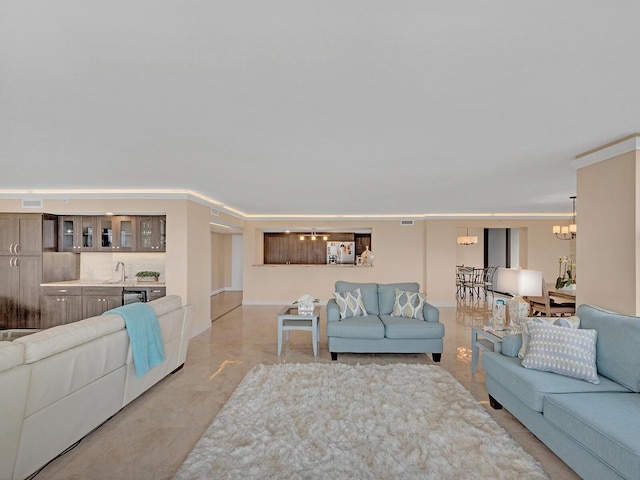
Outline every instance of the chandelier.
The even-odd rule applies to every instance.
[[[457,244],[460,245],[465,245],[465,246],[477,244],[478,242],[478,237],[476,236],[469,236],[468,227],[466,230],[466,236],[461,236],[457,237]]]
[[[570,225],[562,225],[564,226],[557,225],[553,226],[553,232],[558,239],[563,240],[568,240],[575,239],[577,234],[576,213],[575,204],[576,200],[576,196],[571,196],[570,199],[572,200],[573,204],[572,219]]]

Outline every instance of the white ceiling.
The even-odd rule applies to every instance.
[[[575,169],[569,164],[576,154],[640,130],[639,2],[590,0],[454,0],[319,0],[46,1],[0,0],[0,190],[55,189],[187,189],[249,214],[377,214],[570,212],[570,195],[576,194]]]

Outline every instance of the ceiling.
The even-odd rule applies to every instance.
[[[0,196],[22,191],[55,190],[185,190],[240,212],[240,216],[283,215],[394,215],[570,212],[576,173],[571,163],[577,154],[640,130],[640,63],[638,59],[640,2],[588,0],[485,1],[381,0],[114,1],[106,2],[1,0],[0,17]]]

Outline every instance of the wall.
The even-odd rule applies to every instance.
[[[211,258],[212,262],[211,275],[211,294],[216,294],[231,288],[232,250],[232,236],[228,234],[224,234],[211,232]]]
[[[640,314],[637,289],[638,281],[637,276],[640,271],[637,267],[638,217],[638,165],[637,151],[633,151],[577,169],[577,197],[578,239],[576,252],[578,259],[577,304],[587,303],[606,309],[633,315]]]
[[[401,226],[398,220],[383,221],[351,222],[350,227],[372,228],[372,250],[375,256],[374,267],[328,266],[262,265],[262,229],[267,228],[305,226],[310,222],[247,222],[244,234],[244,282],[243,303],[248,304],[287,304],[306,292],[323,300],[331,299],[335,280],[384,283],[406,281],[415,281],[420,283],[430,302],[440,306],[455,306],[455,268],[458,258],[458,247],[456,237],[462,228],[469,228],[469,233],[485,228],[521,228],[520,242],[521,246],[520,257],[521,266],[542,271],[548,282],[553,282],[557,274],[557,256],[569,255],[571,242],[557,240],[552,233],[552,227],[555,222],[550,220],[417,220],[414,226]],[[323,222],[315,225],[316,229],[346,226],[345,222]]]
[[[167,247],[165,257],[165,270],[167,293],[181,296],[183,303],[194,304],[195,314],[192,335],[199,333],[210,326],[210,279],[211,257],[209,221],[210,217],[210,208],[186,199],[175,200],[101,199],[71,199],[67,201],[54,199],[44,199],[43,210],[29,209],[23,211],[20,200],[8,199],[0,199],[0,212],[26,212],[35,213],[46,212],[64,214],[68,213],[101,215],[108,211],[118,214],[167,214]]]
[[[371,249],[375,258],[373,267],[363,267],[336,265],[313,266],[297,265],[262,265],[263,236],[262,231],[266,228],[292,228],[309,226],[309,221],[273,222],[248,221],[245,226],[244,239],[243,304],[285,304],[294,301],[300,296],[307,293],[324,300],[331,298],[336,280],[345,280],[357,282],[372,282],[383,281],[388,282],[415,281],[424,286],[424,257],[425,253],[424,222],[418,222],[413,226],[403,226],[397,221],[355,221],[348,223],[336,221],[330,222],[326,221],[318,222],[314,226],[318,231],[334,228],[372,228],[372,242]]]

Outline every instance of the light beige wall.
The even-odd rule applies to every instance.
[[[360,282],[388,282],[415,281],[424,286],[424,222],[418,222],[413,226],[403,226],[397,221],[345,222],[317,222],[312,226],[320,231],[326,228],[342,228],[346,226],[350,228],[372,228],[372,242],[371,249],[375,257],[373,267],[339,266],[310,266],[290,265],[262,266],[263,237],[261,233],[264,228],[287,227],[291,228],[309,226],[309,221],[299,222],[247,222],[244,233],[244,277],[243,300],[245,304],[283,304],[293,301],[303,294],[307,293],[324,300],[331,298],[335,282],[341,280]]]
[[[634,315],[639,315],[637,294],[637,247],[639,222],[637,205],[638,189],[637,153],[634,151],[578,169],[577,176],[577,203],[578,239],[576,249],[578,259],[577,304],[586,303],[618,312]]]
[[[211,280],[211,292],[219,292],[231,286],[232,256],[232,235],[216,233],[211,233],[211,253],[212,257]]]
[[[463,227],[456,227],[456,237],[463,236],[467,236],[467,230],[469,235],[478,237],[478,243],[473,245],[457,245],[456,250],[456,265],[464,265],[474,267],[482,267],[484,260],[484,227],[475,227],[471,228]]]
[[[247,222],[244,234],[244,295],[244,304],[283,304],[294,300],[306,292],[325,300],[331,298],[335,280],[384,283],[407,281],[417,281],[427,293],[429,301],[442,306],[455,304],[455,267],[457,260],[457,250],[456,237],[461,227],[469,226],[471,232],[486,228],[522,228],[524,233],[520,243],[528,250],[519,256],[528,262],[523,267],[538,269],[553,282],[557,273],[557,256],[569,255],[571,242],[557,240],[552,232],[553,220],[476,220],[472,221],[456,220],[438,220],[416,221],[413,227],[401,226],[397,220],[351,223],[351,227],[372,227],[372,250],[375,256],[374,267],[320,266],[261,266],[262,259],[263,239],[261,233],[263,228],[308,226],[310,222]],[[345,226],[344,222],[324,222],[314,226],[321,231],[322,227]]]
[[[20,200],[12,200],[0,199],[0,212],[44,212],[62,214],[72,213],[87,214],[102,214],[106,212],[134,214],[138,213],[151,214],[167,214],[167,247],[165,257],[165,270],[167,293],[180,295],[184,303],[194,304],[196,308],[192,336],[210,326],[210,304],[209,297],[211,248],[210,250],[209,208],[188,200],[135,200],[129,199],[113,200],[109,199],[57,200],[44,200],[43,210],[22,210]]]

